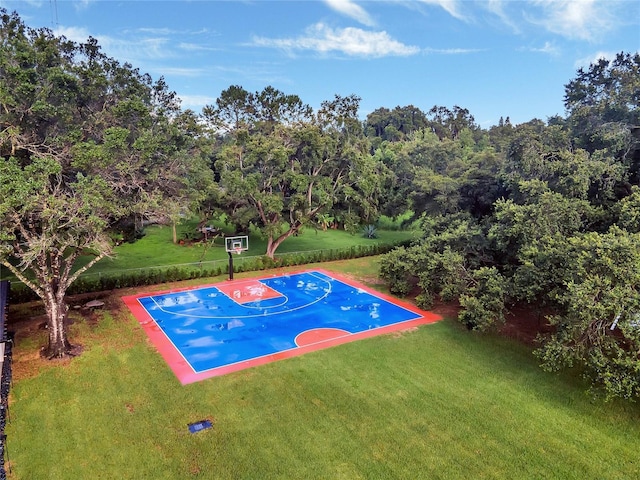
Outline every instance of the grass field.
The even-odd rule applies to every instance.
[[[102,260],[85,273],[90,275],[119,273],[126,270],[141,269],[157,266],[179,265],[228,259],[221,236],[213,241],[181,245],[172,243],[172,231],[171,226],[153,225],[146,228],[144,237],[133,243],[125,243],[115,247],[113,256]],[[418,234],[414,231],[389,228],[377,230],[377,239],[367,239],[358,233],[353,235],[343,230],[330,230],[324,231],[306,227],[300,235],[286,239],[277,250],[276,255],[288,253],[328,249],[338,249],[349,248],[355,245],[394,244],[413,238]],[[265,255],[267,240],[252,236],[249,243],[249,249],[242,257]],[[195,222],[180,226],[180,238],[187,232],[195,232]],[[14,280],[13,275],[5,268],[0,266],[0,279]],[[91,259],[87,257],[78,261],[78,265],[85,265]],[[391,227],[396,226],[388,221],[384,225]]]
[[[585,395],[583,385],[573,377],[549,375],[538,368],[527,347],[502,338],[471,334],[451,319],[410,331],[364,340],[181,387],[118,298],[132,291],[123,291],[107,301],[113,307],[93,317],[74,316],[72,339],[84,345],[84,354],[68,363],[46,364],[36,354],[46,332],[26,337],[19,334],[14,352],[14,381],[7,434],[13,479],[327,479],[640,479],[640,409],[637,404],[601,403]],[[322,268],[352,275],[363,282],[377,287],[375,258],[322,264]],[[214,428],[190,435],[186,424],[206,418],[213,420]]]

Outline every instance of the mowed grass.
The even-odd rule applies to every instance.
[[[84,353],[73,361],[51,365],[37,359],[37,346],[44,338],[18,338],[15,350],[15,378],[11,394],[11,420],[7,429],[13,479],[417,479],[621,479],[640,478],[640,409],[637,404],[601,403],[584,394],[584,385],[572,377],[551,375],[539,370],[528,348],[502,338],[470,334],[451,319],[409,331],[358,341],[182,387],[132,317],[123,307],[101,313],[98,320],[75,318],[72,337],[86,346]],[[363,273],[366,282],[373,264],[359,261],[322,264],[323,269]],[[191,435],[187,423],[211,418],[214,428]]]
[[[145,236],[133,243],[125,243],[116,247],[113,256],[102,260],[87,272],[91,274],[102,273],[116,273],[124,270],[169,265],[186,264],[228,259],[228,255],[224,247],[224,241],[221,236],[212,241],[181,245],[172,243],[172,231],[170,226],[153,225],[145,229]],[[358,245],[393,244],[414,238],[419,234],[415,231],[405,230],[378,230],[376,239],[364,238],[360,233],[351,234],[343,230],[321,230],[306,228],[298,236],[287,238],[276,251],[276,255],[297,252],[331,249],[343,249]],[[267,239],[251,236],[249,240],[249,250],[243,256],[258,256],[266,254]],[[195,225],[182,226],[180,232],[195,231]]]
[[[85,275],[111,274],[116,275],[125,271],[177,265],[200,264],[217,261],[224,262],[229,261],[222,236],[207,241],[175,245],[172,241],[172,230],[170,226],[152,225],[145,228],[145,235],[134,243],[124,243],[115,247],[112,256],[103,259],[87,271]],[[420,233],[416,230],[401,230],[398,226],[399,220],[394,223],[388,220],[384,224],[388,229],[377,229],[377,239],[364,238],[360,232],[354,234],[338,229],[329,229],[325,231],[309,227],[304,229],[298,236],[291,237],[284,241],[276,251],[276,256],[296,252],[337,249],[347,249],[354,246],[366,246],[380,244],[396,244],[419,237]],[[236,259],[242,261],[252,256],[262,256],[266,253],[267,240],[253,234],[249,239],[249,250]],[[192,234],[196,232],[197,222],[189,222],[178,227],[178,239],[183,238],[185,233]],[[4,267],[0,265],[0,280],[5,279],[15,281],[15,277]],[[81,266],[91,261],[91,257],[86,256],[79,259],[76,265]]]

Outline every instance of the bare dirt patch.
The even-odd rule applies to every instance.
[[[51,359],[43,358],[42,352],[48,341],[47,319],[42,302],[35,301],[14,305],[9,305],[7,329],[13,334],[14,346],[12,353],[12,369],[14,379],[24,379],[36,376],[44,369],[56,366],[65,366],[72,362],[74,357],[81,355],[84,350],[83,340],[82,336],[70,336],[73,347],[68,357],[59,359]],[[98,325],[102,316],[102,311],[109,311],[114,318],[119,318],[122,305],[119,296],[108,291],[67,297],[70,308],[66,324],[85,323],[91,328]],[[97,299],[103,301],[104,305],[99,308],[85,308],[86,303]]]
[[[429,310],[432,312],[442,316],[443,317],[456,319],[458,316],[461,307],[456,303],[447,303],[437,300]]]
[[[510,308],[508,313],[505,316],[505,323],[498,329],[498,333],[506,337],[512,338],[528,345],[535,346],[539,344],[538,339],[540,334],[544,335],[553,331],[553,328],[545,318],[553,312],[545,311],[527,306],[515,306]],[[445,318],[457,319],[461,308],[459,304],[451,302],[447,303],[440,300],[435,300],[433,306],[428,310],[434,313],[438,314]],[[407,299],[415,304],[415,297]]]
[[[400,338],[404,337],[404,336],[415,332],[418,331],[418,327],[410,327],[410,328],[399,330],[391,333],[390,335],[394,338]]]
[[[381,285],[386,286],[386,282],[378,277],[373,275],[368,275],[370,276],[359,276],[358,279],[363,283],[369,285]],[[349,276],[348,274],[344,276]]]
[[[505,317],[505,324],[499,329],[499,333],[507,337],[512,338],[529,345],[538,345],[538,335],[552,332],[553,328],[548,322],[546,318],[551,312],[533,308],[528,306],[516,306],[511,308],[509,312]]]

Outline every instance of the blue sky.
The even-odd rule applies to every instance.
[[[563,114],[564,85],[575,77],[577,69],[603,56],[609,58],[619,51],[636,52],[640,51],[640,0],[411,0],[200,1],[0,0],[0,6],[10,11],[17,11],[29,27],[47,27],[77,42],[94,36],[108,55],[130,63],[157,79],[162,76],[182,100],[182,106],[199,112],[204,105],[213,104],[221,92],[232,85],[240,85],[251,92],[260,91],[270,85],[287,94],[295,94],[316,110],[322,101],[353,94],[361,97],[361,117],[378,108],[413,105],[427,112],[433,105],[468,108],[480,126],[487,128],[508,115],[514,124]]]

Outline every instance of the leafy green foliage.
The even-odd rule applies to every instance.
[[[468,127],[456,128],[455,116],[437,108],[429,112],[437,119],[442,114],[437,130],[416,132],[408,140],[392,148],[382,143],[377,154],[392,167],[397,176],[389,212],[410,208],[422,221],[423,238],[398,256],[394,251],[381,259],[381,273],[394,292],[406,294],[417,287],[420,305],[428,306],[435,297],[460,302],[460,321],[470,328],[484,330],[500,326],[510,305],[519,303],[553,312],[549,319],[552,333],[540,337],[539,355],[545,369],[577,368],[589,380],[592,390],[608,397],[636,398],[640,396],[639,294],[638,267],[640,260],[638,201],[640,161],[638,136],[631,133],[639,124],[640,106],[638,98],[640,56],[620,54],[612,61],[600,60],[566,86],[565,102],[570,114],[568,119],[551,118],[547,124],[537,119],[515,127],[506,122],[490,130],[488,140]]]
[[[49,340],[46,355],[60,358],[73,352],[67,338],[65,321],[68,309],[65,297],[70,286],[83,271],[112,252],[108,229],[121,219],[141,219],[150,215],[163,216],[172,211],[192,207],[200,188],[206,188],[206,182],[192,181],[204,169],[198,143],[189,139],[190,131],[182,129],[193,115],[181,113],[175,97],[161,80],[153,84],[149,77],[102,54],[94,39],[80,45],[55,36],[47,29],[34,30],[24,26],[18,17],[0,9],[0,154],[3,158],[0,164],[0,262],[42,299],[47,309]],[[92,260],[82,265],[77,264],[79,257],[93,255]]]
[[[570,113],[569,120],[577,145],[592,153],[601,152],[604,157],[614,158],[627,168],[628,184],[624,185],[625,190],[632,185],[637,185],[640,178],[640,138],[635,133],[640,122],[640,54],[619,52],[612,60],[601,58],[594,62],[586,69],[579,69],[575,78],[566,85],[564,100],[566,109]]]
[[[270,87],[251,95],[239,87],[233,87],[222,93],[216,105],[205,108],[205,118],[214,126],[227,125],[228,132],[217,151],[214,167],[220,179],[219,207],[236,226],[237,231],[247,232],[252,228],[268,239],[266,254],[272,258],[281,243],[307,225],[321,224],[323,229],[328,227],[328,218],[348,231],[355,232],[362,221],[374,221],[378,214],[378,204],[381,188],[381,180],[386,174],[384,166],[368,153],[368,144],[362,133],[362,127],[357,117],[359,97],[337,97],[333,101],[324,101],[317,113],[303,107],[295,96],[288,96]]]
[[[561,308],[560,313],[551,319],[557,330],[538,352],[544,367],[551,370],[565,367],[579,366],[583,373],[590,381],[594,391],[601,391],[608,397],[634,398],[640,395],[640,329],[636,322],[640,307],[640,234],[631,234],[618,228],[613,229],[604,235],[592,232],[569,239],[567,255],[569,266],[565,289],[556,296]]]
[[[640,232],[640,186],[634,186],[630,195],[624,198],[619,202],[615,206],[618,217],[618,224],[623,228],[629,232],[634,233]]]
[[[504,323],[505,302],[507,294],[507,283],[505,278],[499,273],[495,267],[482,267],[472,273],[472,286],[459,297],[462,311],[458,319],[470,329],[487,330],[497,324]]]
[[[366,238],[373,239],[377,238],[377,229],[375,225],[369,224],[364,227],[362,233],[363,237]]]
[[[428,126],[427,116],[419,109],[413,105],[409,105],[404,107],[397,107],[392,110],[385,108],[379,108],[368,114],[365,123],[365,132],[370,137],[392,142],[403,140],[412,133],[423,129]]]

